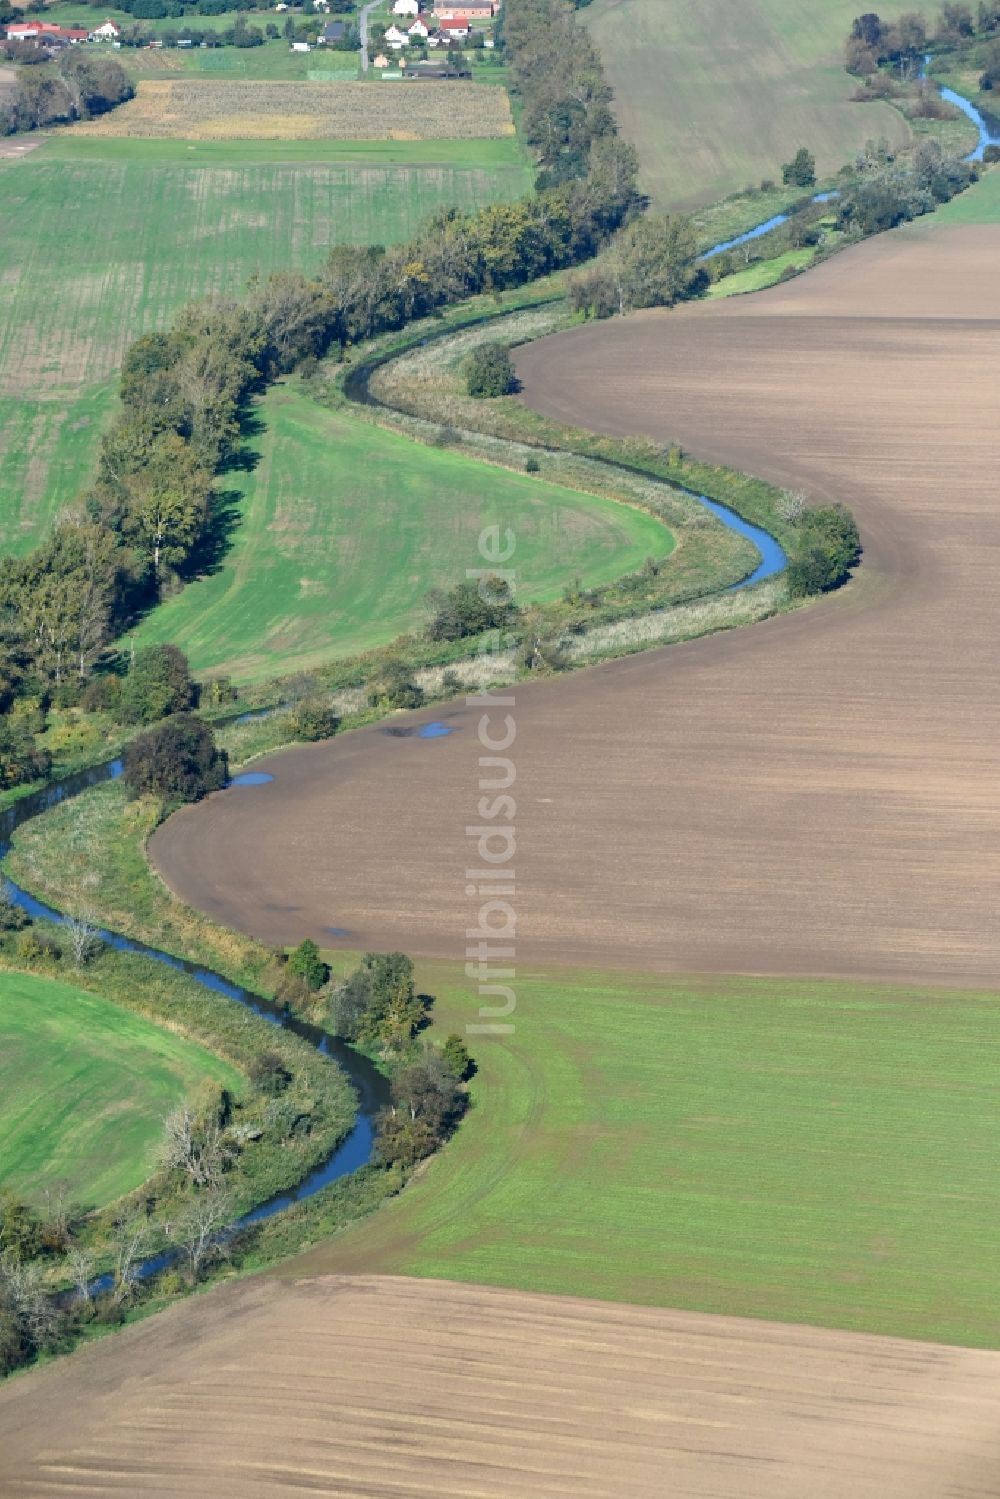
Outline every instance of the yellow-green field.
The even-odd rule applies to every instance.
[[[640,151],[643,185],[659,206],[690,206],[709,202],[767,178],[780,180],[780,166],[803,143],[814,151],[821,175],[837,169],[871,138],[884,137],[899,145],[910,136],[902,116],[889,105],[850,103],[855,83],[842,69],[843,43],[859,7],[854,0],[707,0],[695,6],[676,0],[596,0],[581,13],[601,51],[624,134]]]

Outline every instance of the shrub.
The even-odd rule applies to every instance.
[[[164,798],[168,804],[195,801],[212,791],[225,787],[229,775],[226,752],[218,749],[210,726],[192,714],[178,714],[139,736],[127,746],[124,757],[124,781],[132,796],[151,794]]]
[[[541,469],[541,465],[537,457],[530,455],[527,459],[525,465],[525,471],[531,474],[535,474],[539,473]]]
[[[465,1081],[471,1074],[473,1070],[473,1061],[465,1044],[457,1033],[452,1033],[446,1039],[442,1048],[442,1056],[449,1070],[457,1081]]]
[[[295,738],[308,743],[334,737],[340,725],[340,718],[331,706],[319,699],[311,698],[299,703],[290,715],[290,728]]]
[[[288,967],[290,972],[305,983],[309,990],[315,992],[325,984],[329,976],[329,967],[322,961],[316,943],[310,939],[304,939],[289,956]]]
[[[4,880],[0,886],[0,932],[12,932],[21,930],[30,924],[30,918],[25,910],[15,903],[12,890],[8,882]]]
[[[861,544],[856,522],[848,509],[841,504],[805,510],[800,524],[797,542],[790,559],[788,571],[789,591],[796,598],[829,591],[845,582],[861,554]]]
[[[43,778],[48,775],[51,765],[51,756],[48,751],[36,745],[30,722],[23,719],[19,721],[10,715],[5,715],[0,721],[0,788],[12,787]]]
[[[459,584],[445,595],[435,591],[429,598],[436,611],[428,629],[429,638],[436,641],[451,641],[480,634],[487,630],[504,628],[514,620],[518,612],[508,582],[497,576],[490,576],[477,581],[468,580]]]
[[[276,1096],[285,1090],[292,1080],[292,1074],[279,1052],[267,1049],[253,1058],[248,1069],[248,1075],[253,1086],[260,1091],[271,1096]]]
[[[347,1040],[401,1046],[411,1041],[424,1016],[424,1003],[415,992],[412,961],[403,953],[369,953],[363,956],[361,967],[353,972],[335,991],[331,1000],[331,1022],[336,1033]]]
[[[508,346],[497,342],[489,342],[479,346],[472,351],[465,363],[465,377],[468,394],[473,397],[483,399],[502,397],[517,389],[517,381]]]
[[[128,674],[121,685],[119,715],[124,724],[151,723],[173,714],[183,713],[195,705],[195,686],[189,673],[187,659],[177,647],[167,644],[146,647],[136,654]]]
[[[109,674],[95,676],[89,681],[81,696],[80,705],[87,713],[106,712],[117,713],[120,707],[122,686],[121,681],[117,676]]]
[[[401,660],[390,660],[385,663],[369,686],[368,705],[374,708],[412,709],[421,706],[424,700],[424,690],[413,680],[410,668]]]
[[[814,157],[805,146],[799,148],[794,158],[789,162],[782,165],[782,179],[784,184],[805,187],[810,187],[814,185],[816,180],[816,166]]]

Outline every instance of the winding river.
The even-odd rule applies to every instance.
[[[976,147],[964,157],[964,161],[983,161],[987,146],[1000,146],[1000,137],[988,123],[986,119],[970,100],[948,87],[938,84],[939,93],[944,100],[956,107],[976,126],[979,133],[979,140]],[[698,257],[699,261],[709,260],[729,250],[757,240],[788,221],[790,213],[779,213],[732,238],[715,244]],[[835,200],[840,196],[837,190],[816,193],[811,200],[816,204]],[[925,78],[933,57],[928,53],[920,70],[920,77]]]
[[[326,1160],[312,1170],[291,1192],[282,1193],[256,1207],[232,1225],[230,1232],[275,1215],[370,1162],[373,1154],[375,1114],[388,1100],[388,1081],[365,1056],[326,1032],[289,1014],[286,1010],[211,970],[106,929],[97,929],[101,940],[115,950],[141,955],[185,973],[204,988],[242,1004],[272,1024],[291,1031],[337,1063],[356,1090],[359,1103],[357,1120],[352,1130]],[[52,807],[95,786],[120,777],[123,761],[115,759],[66,777],[27,796],[0,814],[0,857],[6,855],[15,830]],[[32,916],[64,925],[66,917],[8,879],[6,883],[14,902]],[[231,784],[230,794],[239,794],[238,787],[261,784],[254,772],[245,777],[236,776]],[[168,1259],[158,1255],[142,1267],[147,1274],[157,1271]]]

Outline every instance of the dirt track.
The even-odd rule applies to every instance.
[[[1,1494],[7,1499],[62,1495],[265,1499],[304,1494],[405,1499],[607,1499],[612,1496],[688,1499],[994,1499],[1000,1485],[1000,1354],[759,1323],[409,1280],[330,1278],[303,1282],[253,1281],[192,1300],[44,1371],[19,1378],[0,1389]]]
[[[862,522],[868,558],[860,580],[843,594],[764,625],[517,689],[518,960],[698,971],[835,974],[993,985],[1000,974],[1000,802],[997,791],[1000,518],[997,392],[1000,387],[1000,228],[885,235],[792,284],[757,297],[581,328],[525,348],[518,361],[529,402],[580,425],[678,439],[692,451],[805,490],[813,500],[846,499]],[[477,823],[477,710],[458,709],[459,734],[435,742],[392,737],[379,727],[273,759],[274,785],[215,798],[174,818],[152,840],[154,862],[180,895],[224,922],[281,942],[347,928],[351,945],[398,946],[420,954],[461,957],[478,902],[465,896],[466,826]]]

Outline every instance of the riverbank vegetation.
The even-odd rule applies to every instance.
[[[0,1374],[67,1346],[101,1326],[116,1325],[151,1297],[165,1298],[186,1291],[228,1258],[227,1227],[252,1207],[294,1187],[331,1153],[353,1124],[355,1095],[341,1071],[307,1043],[218,992],[210,996],[185,974],[151,959],[106,948],[93,932],[86,950],[74,944],[74,928],[40,923],[0,937],[0,995],[27,991],[42,1004],[56,996],[55,1017],[78,1026],[94,1018],[99,1006],[129,1012],[111,1017],[106,1063],[122,1062],[131,1041],[136,1079],[153,1084],[157,1051],[202,1058],[202,1081],[179,1098],[160,1100],[151,1092],[145,1112],[165,1101],[174,1105],[156,1120],[159,1166],[135,1188],[111,1200],[93,1197],[93,1169],[87,1177],[81,1162],[65,1158],[66,1175],[35,1204],[13,1195],[0,1200],[4,1228],[0,1272]],[[62,1112],[49,1108],[47,1129],[60,1132],[53,1156],[65,1147]],[[53,980],[64,971],[72,974],[72,988]],[[37,1118],[30,1135],[37,1155],[40,1141]],[[79,1071],[67,1075],[66,1092],[78,1085]],[[22,1093],[22,1101],[37,1111],[38,1097]],[[130,1128],[138,1138],[144,1122],[142,1112]],[[34,1031],[47,1036],[36,1009]],[[118,1152],[130,1140],[119,1128]],[[58,1065],[58,1045],[48,1060]],[[99,1031],[86,1044],[99,1045]]]

